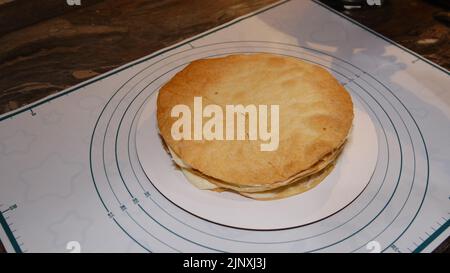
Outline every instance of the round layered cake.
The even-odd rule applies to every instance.
[[[352,125],[353,115],[353,104],[350,96],[343,86],[326,70],[318,66],[290,57],[271,54],[240,54],[194,61],[179,72],[160,89],[157,102],[157,117],[160,134],[174,162],[183,172],[191,183],[201,189],[220,191],[232,191],[254,199],[267,200],[282,198],[298,194],[314,187],[330,173],[345,143]],[[245,124],[245,132],[239,137],[229,138],[227,129],[234,129],[234,137],[237,133],[237,116],[233,124],[229,125],[227,109],[231,105],[255,110],[240,113]],[[183,105],[191,110],[192,116],[183,118],[194,125],[182,127],[187,138],[174,137],[174,127],[181,117],[173,114],[177,105]],[[222,118],[221,128],[213,128],[215,132],[223,132],[223,137],[198,137],[196,121],[205,126],[213,118]],[[261,128],[276,134],[276,149],[262,150],[262,145],[269,143]],[[222,109],[224,114],[214,116],[204,111],[208,105],[214,105],[215,109]],[[251,130],[250,121],[253,117],[259,121],[256,132]],[[275,119],[275,112],[269,111],[274,105],[278,108]],[[200,98],[203,109],[196,109]],[[267,111],[265,117],[261,111],[264,107]],[[203,116],[194,115],[200,112]]]

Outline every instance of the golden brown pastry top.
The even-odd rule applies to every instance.
[[[349,94],[329,72],[322,68],[294,58],[270,54],[251,54],[247,55],[232,55],[219,58],[205,59],[194,61],[176,75],[160,89],[157,102],[157,116],[160,132],[165,142],[186,164],[204,174],[224,181],[242,185],[261,184],[269,184],[284,180],[311,167],[323,157],[338,148],[345,140],[350,130],[353,118],[353,105]],[[193,110],[193,96],[202,96],[204,105],[217,104],[224,109],[227,104],[279,105],[279,148],[275,151],[269,152],[260,150],[261,141],[203,141],[185,140],[175,141],[171,135],[171,126],[176,119],[170,116],[172,107],[178,104],[188,105]]]

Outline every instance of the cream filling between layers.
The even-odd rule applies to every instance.
[[[250,193],[244,192],[240,192],[240,194],[253,199],[262,200],[271,200],[285,198],[305,192],[313,188],[319,184],[331,172],[334,167],[334,163],[330,163],[327,167],[320,171],[314,174],[308,176],[285,186],[274,189],[267,191]]]
[[[200,176],[194,174],[188,171],[188,169],[191,169],[183,160],[179,158],[176,154],[171,148],[167,146],[167,147],[172,158],[176,164],[182,171],[190,183],[191,183],[196,187],[203,190],[211,190],[220,188],[216,185],[210,182],[206,179]]]
[[[176,154],[171,148],[167,146],[168,150],[177,166],[181,169],[183,173],[191,184],[200,189],[207,190],[216,190],[227,189],[242,193],[258,193],[265,192],[293,184],[301,180],[305,180],[310,176],[312,176],[316,173],[318,173],[334,162],[343,148],[344,144],[343,143],[340,147],[320,160],[310,168],[299,173],[283,181],[279,181],[268,185],[242,185],[234,184],[222,181],[209,177],[208,177],[193,169],[180,158]]]

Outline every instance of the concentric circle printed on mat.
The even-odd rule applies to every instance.
[[[318,51],[297,46],[270,42],[228,42],[198,47],[165,54],[134,75],[122,86],[117,88],[100,115],[93,131],[90,155],[92,177],[100,199],[111,219],[124,233],[147,251],[221,251],[225,252],[240,251],[366,251],[366,243],[376,239],[384,250],[395,242],[413,220],[419,209],[427,186],[428,164],[425,145],[420,130],[407,109],[384,84],[350,63]],[[266,226],[261,229],[249,226],[229,225],[225,222],[215,223],[203,215],[198,215],[187,210],[179,200],[170,200],[157,186],[164,181],[154,181],[139,159],[136,141],[139,121],[141,114],[160,86],[192,60],[236,53],[248,53],[253,52],[268,52],[287,55],[324,66],[344,84],[362,111],[374,125],[378,146],[378,157],[375,168],[362,193],[340,210],[310,223],[297,223],[301,225]],[[161,158],[161,164],[168,159]]]

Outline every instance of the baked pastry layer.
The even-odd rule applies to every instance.
[[[284,186],[291,182],[321,171],[331,163],[339,152],[349,132],[353,118],[353,106],[350,96],[341,84],[326,70],[318,66],[294,58],[270,54],[242,54],[194,61],[177,74],[160,89],[157,102],[157,116],[160,133],[168,147],[197,175],[204,177],[223,188],[244,192],[258,192]],[[222,141],[218,140],[210,141],[174,140],[171,135],[171,127],[175,119],[170,116],[171,108],[181,103],[193,108],[193,99],[196,95],[202,97],[204,104],[216,104],[225,109],[225,105],[279,105],[280,112],[279,127],[279,145],[277,151],[265,152],[260,150],[261,140]]]

